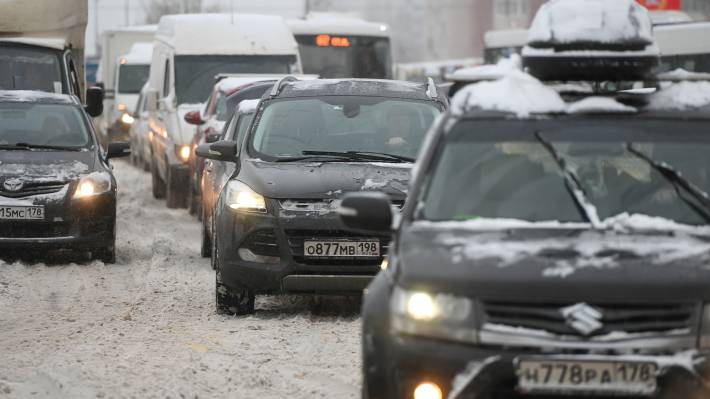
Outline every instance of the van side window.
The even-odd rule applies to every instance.
[[[166,60],[165,67],[164,75],[163,88],[163,97],[167,97],[170,93],[170,77],[171,79],[170,70],[170,60]]]

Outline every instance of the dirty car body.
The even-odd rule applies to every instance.
[[[281,81],[261,99],[252,124],[244,140],[236,144],[236,166],[227,182],[222,187],[214,206],[214,260],[217,274],[217,305],[219,310],[234,313],[253,312],[253,295],[293,292],[308,293],[360,293],[378,271],[389,244],[388,234],[366,235],[344,232],[335,211],[342,194],[366,190],[384,192],[400,207],[406,198],[410,169],[422,138],[433,120],[446,106],[446,99],[428,96],[426,85],[387,81],[365,80],[317,80],[313,81]],[[399,146],[389,148],[381,144],[387,140],[386,116],[394,110],[410,113],[411,119],[404,119],[409,141],[397,140]],[[211,145],[212,149],[223,144],[219,142]]]
[[[0,117],[2,121],[0,132],[0,247],[5,250],[18,249],[48,250],[59,249],[91,252],[94,257],[112,263],[115,258],[116,185],[107,157],[128,155],[127,143],[114,143],[106,154],[98,144],[89,120],[80,103],[74,96],[19,91],[14,92],[0,92]]]

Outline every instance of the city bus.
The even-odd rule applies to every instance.
[[[311,13],[303,19],[289,20],[288,24],[298,44],[304,73],[318,75],[322,78],[367,78],[390,79],[393,73],[391,44],[389,27],[385,24],[370,22],[348,15],[321,13]]]

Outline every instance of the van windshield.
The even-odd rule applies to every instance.
[[[208,56],[201,55],[197,56],[176,56],[175,85],[178,104],[195,103],[200,103],[205,101],[211,93],[215,80],[215,76],[219,74],[257,73],[262,74],[287,74],[293,72],[297,63],[297,57],[293,55],[238,55]]]
[[[118,92],[128,94],[139,94],[149,75],[149,65],[121,65],[119,71]]]
[[[435,163],[429,184],[422,199],[419,218],[436,221],[449,220],[473,220],[479,218],[499,218],[523,220],[533,222],[556,220],[564,222],[583,222],[586,218],[573,196],[553,152],[559,155],[566,168],[574,174],[585,197],[595,208],[601,221],[626,213],[659,217],[693,225],[706,225],[710,216],[710,206],[702,197],[710,191],[710,140],[705,134],[708,124],[652,121],[580,121],[564,126],[526,121],[529,126],[514,122],[489,123],[464,122],[453,128],[442,152]],[[692,186],[690,190],[671,175],[676,172]],[[675,172],[669,174],[667,166]]]
[[[63,93],[62,72],[59,53],[53,50],[37,48],[35,47],[4,43],[0,43],[0,90],[36,90],[55,93]]]
[[[91,142],[87,123],[77,106],[65,104],[53,104],[19,103],[0,103],[0,146],[14,146],[20,144],[28,146],[44,146],[74,148],[80,148],[87,147]]]

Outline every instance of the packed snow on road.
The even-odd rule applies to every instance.
[[[182,210],[169,210],[150,195],[150,176],[122,162],[115,162],[115,171],[119,186],[117,264],[108,266],[100,262],[83,262],[79,259],[48,259],[40,263],[22,261],[0,262],[0,354],[0,397],[73,397],[159,397],[163,398],[240,397],[279,398],[356,397],[360,390],[359,353],[359,301],[349,298],[259,297],[256,315],[245,317],[220,316],[214,312],[214,274],[208,260],[199,257],[200,224]]]

